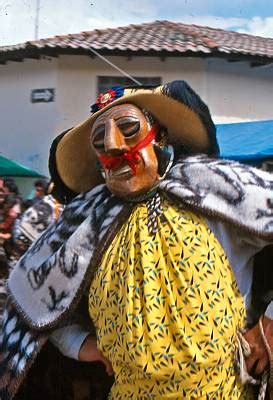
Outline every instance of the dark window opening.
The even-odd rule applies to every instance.
[[[98,76],[98,93],[104,93],[110,88],[114,86],[128,86],[137,85],[131,79],[126,77],[110,76]],[[144,77],[134,76],[134,78],[142,84],[144,85],[153,86],[157,86],[161,84],[161,77]]]

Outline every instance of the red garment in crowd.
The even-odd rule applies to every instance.
[[[12,235],[12,229],[14,222],[17,217],[17,213],[11,208],[11,209],[6,212],[8,213],[4,213],[2,216],[2,221],[0,224],[0,232],[3,233],[11,233]]]

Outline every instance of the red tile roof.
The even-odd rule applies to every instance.
[[[273,38],[266,38],[202,26],[192,25],[167,21],[156,21],[149,23],[145,23],[137,25],[133,24],[126,26],[110,29],[99,29],[72,34],[31,41],[16,45],[0,47],[0,63],[9,59],[29,57],[38,57],[42,54],[55,55],[66,53],[87,54],[93,53],[91,49],[98,51],[102,54],[135,55],[179,55],[220,56],[228,58],[239,58],[268,61],[273,58]]]

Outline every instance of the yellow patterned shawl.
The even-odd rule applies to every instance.
[[[111,361],[115,374],[115,383],[111,392],[111,399],[234,399],[248,398],[237,379],[235,368],[236,346],[235,332],[245,324],[245,308],[232,271],[222,248],[202,218],[194,214],[164,200],[162,217],[159,223],[159,230],[153,237],[149,236],[147,229],[147,210],[144,203],[136,206],[129,219],[120,230],[104,256],[90,288],[89,311],[97,329],[98,346],[106,357]]]

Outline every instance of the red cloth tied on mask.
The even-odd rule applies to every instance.
[[[139,161],[140,157],[139,151],[144,148],[152,142],[155,138],[158,132],[159,128],[157,124],[154,124],[149,131],[145,137],[137,144],[130,148],[130,150],[118,156],[112,156],[104,155],[99,157],[100,162],[102,163],[105,168],[109,170],[117,168],[123,164],[121,163],[127,162],[131,169],[134,175],[136,174],[136,168]]]

